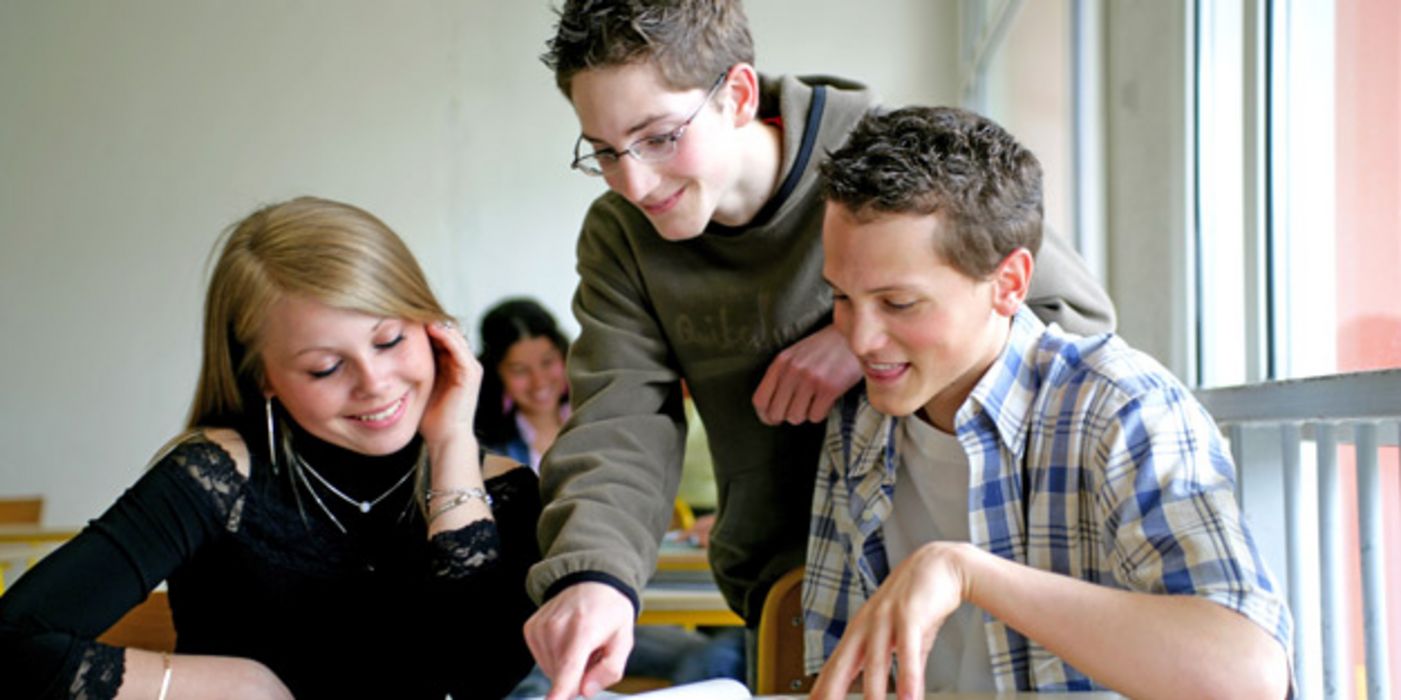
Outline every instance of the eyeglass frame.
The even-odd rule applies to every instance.
[[[621,150],[610,147],[594,150],[586,154],[580,154],[580,147],[586,140],[582,133],[576,140],[573,159],[569,167],[592,177],[604,176],[610,170],[603,167],[599,155],[612,156],[613,167],[617,167],[624,155],[630,155],[640,162],[653,163],[665,161],[675,155],[679,141],[685,134],[688,128],[723,85],[729,73],[728,69],[720,74],[698,107],[676,128],[666,133],[639,138]],[[660,146],[665,144],[666,153],[658,156],[645,156],[637,150],[640,145],[647,143]],[[587,162],[593,160],[594,166]]]

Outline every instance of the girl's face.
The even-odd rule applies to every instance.
[[[498,367],[505,394],[524,415],[543,415],[547,413],[557,413],[566,391],[566,385],[563,355],[549,338],[541,336],[517,340],[510,348]]]
[[[295,422],[312,435],[335,445],[367,455],[388,455],[405,447],[416,433],[433,386],[436,368],[424,324],[335,308],[303,297],[293,296],[282,299],[271,308],[263,330],[262,349],[267,394],[278,399]]]

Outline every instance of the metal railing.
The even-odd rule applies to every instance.
[[[1352,671],[1348,663],[1350,591],[1347,518],[1357,518],[1365,652],[1365,691],[1367,700],[1391,699],[1388,638],[1386,550],[1383,522],[1382,449],[1397,446],[1401,425],[1401,370],[1388,370],[1204,390],[1195,393],[1227,435],[1238,470],[1237,497],[1263,555],[1277,575],[1282,574],[1295,624],[1293,664],[1301,697],[1342,698]],[[1349,453],[1355,454],[1357,512],[1345,513],[1339,454]],[[1393,507],[1401,494],[1389,494]]]

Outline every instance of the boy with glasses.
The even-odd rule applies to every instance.
[[[865,384],[842,398],[829,420],[814,495],[803,595],[808,672],[821,671],[812,698],[843,699],[859,673],[866,697],[886,697],[888,672],[898,662],[898,697],[922,696],[925,690],[975,692],[1114,690],[1133,698],[1284,698],[1289,689],[1290,615],[1234,504],[1234,468],[1210,416],[1169,372],[1113,335],[1079,336],[1045,324],[1024,306],[1042,240],[1041,169],[1035,157],[992,121],[956,108],[910,108],[865,118],[821,169],[825,179],[824,274],[834,295],[834,324],[862,363]]]
[[[738,0],[567,0],[545,57],[582,127],[572,166],[603,178],[610,190],[596,200],[585,217],[577,248],[579,283],[573,308],[582,330],[567,361],[574,413],[542,464],[542,492],[547,502],[539,530],[544,556],[527,583],[542,607],[525,628],[537,662],[554,681],[550,700],[592,693],[620,677],[630,646],[639,593],[652,572],[678,484],[685,434],[680,381],[686,380],[709,434],[720,502],[708,552],[718,585],[732,608],[755,627],[769,586],[801,562],[823,420],[836,400],[860,379],[860,367],[831,325],[831,299],[821,279],[821,202],[815,166],[874,105],[872,96],[858,84],[829,78],[760,77],[746,21]],[[1048,242],[1030,304],[1041,314],[1079,332],[1112,330],[1113,306],[1073,252],[1058,240]]]

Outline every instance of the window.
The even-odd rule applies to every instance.
[[[1195,29],[1194,236],[1197,335],[1195,382],[1206,387],[1321,376],[1401,367],[1401,43],[1401,6],[1392,0],[1251,0],[1228,3],[1197,0]],[[1348,443],[1339,447],[1336,465],[1347,546],[1346,578],[1354,588],[1344,624],[1350,638],[1347,655],[1355,677],[1340,679],[1342,697],[1360,697],[1364,681],[1358,533],[1357,451]],[[1392,436],[1375,451],[1385,528],[1385,579],[1393,592],[1401,578],[1401,541],[1397,538],[1401,492],[1396,441]],[[1392,595],[1383,625],[1392,630],[1389,666],[1393,684],[1401,677],[1401,657],[1396,630],[1401,629],[1401,602]],[[1299,674],[1305,696],[1321,689],[1315,658],[1306,653]],[[1317,612],[1295,610],[1306,642],[1318,646]],[[1304,490],[1314,496],[1319,475],[1305,468]],[[1301,511],[1289,516],[1317,525],[1306,498]],[[1304,464],[1313,465],[1313,443],[1304,441]],[[1316,545],[1307,544],[1304,558],[1317,562]],[[1278,539],[1279,532],[1265,532],[1260,539]]]
[[[1259,0],[1243,3],[1197,3],[1196,245],[1198,337],[1196,382],[1207,386],[1401,367],[1401,122],[1401,6],[1390,0],[1351,0],[1336,3],[1295,0]]]

